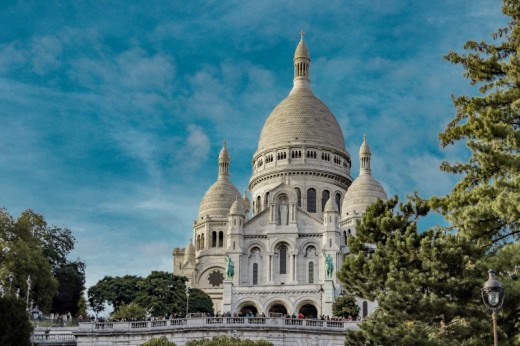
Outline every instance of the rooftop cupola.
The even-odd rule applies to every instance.
[[[369,174],[371,174],[371,169],[370,165],[371,157],[371,151],[369,146],[366,140],[366,135],[364,135],[363,143],[362,144],[359,151],[360,167],[360,175]]]
[[[224,140],[223,146],[220,152],[219,157],[219,170],[218,179],[223,179],[221,178],[228,179],[229,177],[229,171],[230,157],[227,148],[226,144],[226,140]]]
[[[301,32],[301,39],[299,43],[296,48],[294,58],[294,81],[293,90],[301,88],[310,88],[310,61],[311,61],[308,47],[304,41],[304,34],[305,33]]]

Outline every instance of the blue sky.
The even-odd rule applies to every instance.
[[[353,176],[358,176],[358,149],[366,132],[373,154],[373,173],[389,194],[405,195],[417,190],[423,197],[448,193],[457,178],[438,171],[440,161],[463,159],[468,156],[463,144],[441,150],[437,136],[454,114],[450,96],[475,92],[463,78],[461,69],[442,60],[451,49],[461,52],[465,40],[490,40],[490,34],[506,23],[498,1],[487,0],[263,1],[4,1],[0,2],[0,204],[15,216],[28,207],[44,215],[50,224],[70,227],[78,242],[71,257],[79,257],[87,263],[87,287],[108,275],[146,275],[153,270],[172,270],[172,248],[185,246],[190,239],[200,200],[217,175],[217,156],[225,138],[231,155],[231,178],[240,191],[246,189],[251,171],[251,161],[264,121],[274,107],[291,91],[293,74],[292,59],[302,29],[310,49],[312,86],[317,96],[329,106],[342,126],[348,150],[354,159]]]

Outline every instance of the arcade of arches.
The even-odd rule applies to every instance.
[[[267,316],[273,317],[277,317],[284,316],[290,314],[297,315],[301,313],[306,318],[314,318],[318,317],[318,310],[316,306],[312,303],[308,302],[302,305],[297,311],[289,312],[287,308],[283,302],[278,301],[271,304],[267,307],[267,311],[263,312],[258,310],[257,306],[252,302],[246,302],[240,305],[237,312],[242,316],[250,316],[248,315],[256,316],[263,313]]]

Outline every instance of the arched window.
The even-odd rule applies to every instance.
[[[220,231],[219,234],[219,245],[217,246],[222,247],[223,247],[223,237],[224,239],[223,231]]]
[[[253,285],[257,285],[258,283],[258,265],[259,264],[255,263],[253,265]]]
[[[217,233],[218,232],[214,231],[212,233],[212,247],[217,247]]]
[[[196,242],[196,250],[200,250],[200,245],[201,235],[197,235]]]
[[[330,192],[328,190],[324,190],[322,193],[322,213],[324,210],[325,206],[327,202],[330,197]]]
[[[310,188],[307,192],[307,211],[313,213],[317,212],[316,211],[316,191],[314,188]]]
[[[257,209],[256,210],[256,214],[260,213],[262,211],[261,204],[261,197],[259,196],[258,195],[256,205]]]
[[[269,192],[267,192],[265,196],[264,205],[263,211],[264,210],[268,208]]]
[[[279,249],[280,259],[280,266],[279,270],[280,274],[286,274],[287,272],[287,248],[285,245],[281,245]]]
[[[340,193],[336,193],[335,197],[335,201],[339,212],[341,212],[341,195]]]
[[[367,301],[363,301],[362,306],[362,317],[366,317],[368,314],[368,305]]]
[[[297,204],[300,208],[301,206],[301,190],[299,188],[295,188],[297,195]]]
[[[314,283],[314,264],[313,262],[309,262],[308,271],[308,281],[310,284]]]
[[[204,249],[205,247],[205,237],[204,232],[201,236],[201,238],[200,249]]]

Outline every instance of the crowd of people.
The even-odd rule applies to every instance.
[[[284,314],[280,313],[276,313],[266,316],[264,312],[260,313],[254,313],[250,310],[235,312],[233,313],[229,312],[221,313],[220,311],[215,314],[210,314],[205,312],[188,314],[188,318],[223,318],[221,317],[238,318],[244,317],[251,318],[255,318],[278,317],[288,319],[309,319],[327,321],[352,321],[361,320],[361,316],[355,319],[351,316],[346,317],[342,316],[330,316],[326,315],[314,316],[315,315],[306,316],[302,313]],[[173,319],[182,319],[186,318],[186,315],[182,313],[173,313],[164,316],[154,317],[147,317],[145,321],[170,320]],[[89,318],[90,322],[131,322],[144,321],[137,318],[119,320],[117,319],[106,319],[103,317],[96,318],[92,314]],[[82,320],[78,318],[80,323]]]

